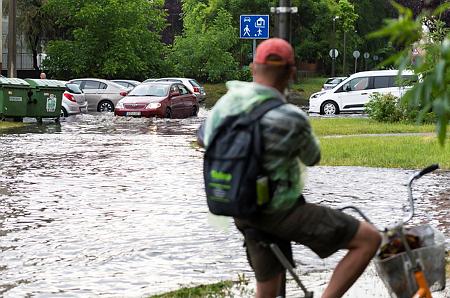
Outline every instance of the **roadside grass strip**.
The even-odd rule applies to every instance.
[[[299,79],[299,83],[294,84],[292,87],[293,91],[301,92],[306,99],[310,99],[308,98],[314,93],[321,91],[322,88],[324,83],[326,82],[327,78],[323,77],[312,77],[308,78],[301,78]]]
[[[374,134],[406,133],[435,133],[435,125],[431,124],[423,125],[419,125],[407,123],[382,123],[366,118],[316,118],[310,117],[310,119],[314,132],[318,136],[345,135]]]
[[[202,285],[194,287],[184,287],[178,290],[158,295],[150,296],[150,298],[183,298],[206,297],[230,297],[232,288],[235,282],[231,281],[222,281],[217,283],[208,285]]]
[[[320,91],[323,85],[327,78],[321,77],[312,77],[310,78],[301,78],[298,83],[294,84],[291,88],[291,92],[295,95],[291,101],[293,104],[302,105],[307,104],[310,96],[314,93]],[[217,100],[227,92],[227,89],[225,83],[212,84],[206,83],[204,86],[207,96],[205,102],[205,106],[210,109],[217,101]]]
[[[0,131],[2,130],[6,130],[8,129],[20,127],[24,126],[24,124],[20,122],[6,122],[0,121]]]
[[[400,136],[378,137],[355,137],[331,138],[320,138],[322,153],[322,159],[319,165],[330,166],[359,166],[372,167],[395,168],[420,169],[434,163],[439,163],[442,169],[450,169],[450,138],[448,138],[445,147],[440,146],[435,136]]]

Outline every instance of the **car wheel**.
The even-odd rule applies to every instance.
[[[339,108],[337,104],[335,102],[331,101],[327,101],[323,103],[321,107],[321,114],[328,115],[334,115],[339,114]]]
[[[114,110],[114,106],[112,102],[107,100],[103,100],[105,101],[101,101],[98,105],[97,111],[100,112],[113,112]]]
[[[165,118],[167,118],[171,119],[172,117],[172,112],[170,108],[168,108],[166,109]]]
[[[68,114],[64,107],[62,107],[61,110],[60,117],[63,118],[68,117]]]
[[[198,106],[193,106],[192,115],[190,116],[197,116],[198,114],[199,109]]]

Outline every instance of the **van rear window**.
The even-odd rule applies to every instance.
[[[374,89],[384,88],[388,88],[392,86],[390,86],[391,77],[385,76],[380,76],[378,77],[374,77]]]

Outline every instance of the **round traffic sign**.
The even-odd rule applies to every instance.
[[[331,49],[329,52],[330,57],[336,59],[338,57],[339,53],[337,49]]]
[[[370,54],[367,52],[365,52],[363,56],[366,60],[367,59],[370,57]]]
[[[353,56],[356,60],[357,59],[360,57],[360,52],[356,50],[356,51],[353,52]]]
[[[379,59],[380,58],[376,55],[374,55],[373,58],[374,61],[378,61]]]

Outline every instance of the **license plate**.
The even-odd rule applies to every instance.
[[[127,116],[140,116],[141,114],[141,112],[127,112]]]

